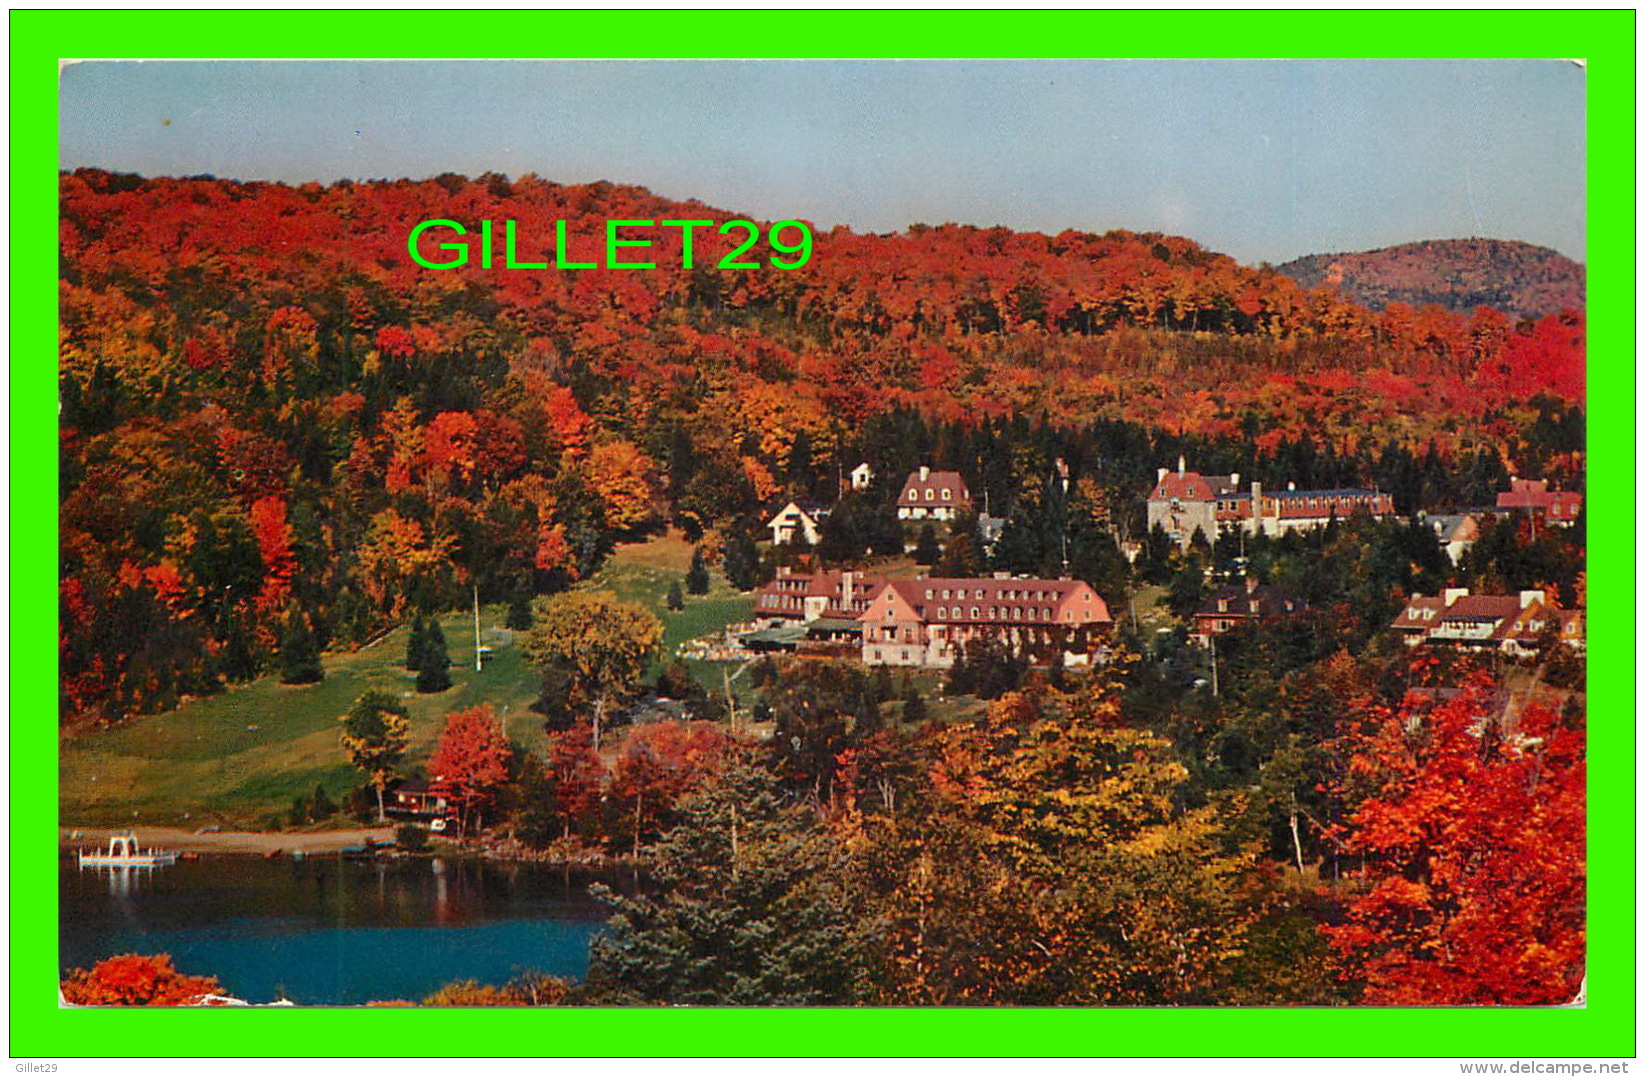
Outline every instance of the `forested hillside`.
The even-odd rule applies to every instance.
[[[1345,299],[1382,312],[1397,303],[1413,309],[1433,304],[1456,313],[1471,314],[1477,307],[1490,307],[1518,318],[1539,318],[1585,308],[1585,267],[1548,248],[1520,242],[1476,238],[1418,242],[1365,252],[1310,255],[1277,267],[1307,289],[1333,285]]]
[[[557,220],[567,220],[578,260],[592,260],[605,219],[731,218],[734,214],[606,183],[568,187],[529,176],[292,186],[78,172],[61,177],[61,714],[69,722],[160,709],[272,668],[279,654],[363,641],[419,611],[452,607],[477,587],[482,601],[521,601],[591,575],[613,543],[674,522],[712,550],[787,495],[833,498],[839,475],[865,458],[887,475],[924,463],[967,469],[1000,515],[1061,455],[1109,506],[1108,527],[1130,529],[1156,465],[1192,452],[1198,465],[1306,482],[1380,481],[1410,506],[1479,503],[1513,470],[1581,485],[1584,328],[1580,310],[1528,323],[1494,310],[1368,309],[1170,236],[1130,233],[1041,235],[950,225],[883,236],[826,231],[801,270],[712,268],[722,249],[700,234],[697,268],[685,270],[665,231],[648,270],[423,269],[407,256],[407,233],[425,218],[515,220],[527,254],[539,259]]]

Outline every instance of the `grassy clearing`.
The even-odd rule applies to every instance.
[[[544,740],[539,718],[527,708],[537,695],[538,680],[512,633],[502,628],[505,610],[500,606],[482,609],[483,643],[493,649],[483,671],[475,672],[473,615],[458,611],[440,618],[452,663],[453,688],[435,696],[416,695],[413,674],[401,666],[409,629],[401,627],[366,649],[324,656],[326,678],[315,686],[286,686],[269,676],[212,697],[188,701],[173,712],[137,718],[119,728],[62,740],[59,755],[59,818],[69,824],[255,825],[267,813],[285,811],[295,797],[310,795],[318,783],[337,801],[361,781],[338,747],[338,719],[361,693],[374,688],[396,693],[412,712],[408,764],[418,765],[428,758],[448,712],[489,701],[515,742],[536,749]],[[707,596],[687,596],[686,610],[674,614],[664,610],[669,582],[684,578],[692,548],[676,535],[618,548],[603,572],[588,583],[651,607],[665,623],[664,654],[671,656],[682,641],[747,618],[752,602],[717,578]],[[717,669],[698,671],[705,684],[719,686]]]

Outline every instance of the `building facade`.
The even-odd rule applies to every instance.
[[[869,576],[849,570],[821,571],[810,573],[796,573],[785,567],[778,569],[778,575],[756,592],[754,614],[756,620],[769,626],[791,623],[808,623],[823,618],[860,618],[872,594],[884,581],[883,577]]]
[[[1105,603],[1088,584],[1078,580],[950,578],[885,580],[873,593],[862,615],[862,659],[865,664],[951,668],[963,644],[985,637],[1050,660],[1066,662],[1088,660],[1096,641],[1112,623]]]
[[[1558,642],[1578,651],[1584,650],[1584,623],[1581,610],[1561,610],[1553,596],[1542,590],[1524,590],[1512,595],[1474,595],[1466,588],[1451,588],[1436,596],[1414,595],[1390,627],[1404,636],[1407,646],[1434,644],[1477,650],[1497,650],[1513,658],[1533,656],[1546,632],[1553,632]]]
[[[1209,647],[1211,638],[1244,624],[1255,623],[1271,617],[1285,617],[1306,611],[1307,605],[1301,598],[1279,587],[1260,584],[1256,577],[1250,576],[1240,584],[1219,590],[1206,598],[1194,613],[1194,629],[1191,636],[1201,647]]]
[[[934,519],[941,520],[952,520],[962,511],[971,509],[971,497],[966,483],[957,471],[935,471],[923,466],[910,474],[897,500],[897,512],[899,519],[910,520]]]
[[[820,524],[829,514],[829,510],[815,507],[802,507],[796,502],[790,502],[765,525],[772,533],[773,545],[793,545],[802,539],[806,545],[816,546],[821,540]]]
[[[1582,510],[1583,494],[1571,491],[1549,490],[1547,480],[1530,480],[1514,478],[1510,480],[1510,490],[1497,495],[1497,508],[1526,513],[1551,525],[1568,527],[1575,523]]]
[[[1356,488],[1297,490],[1292,483],[1285,490],[1265,491],[1262,483],[1252,482],[1248,491],[1239,490],[1240,475],[1210,476],[1187,470],[1181,457],[1176,472],[1161,468],[1147,503],[1148,527],[1160,526],[1172,540],[1185,550],[1198,532],[1209,544],[1222,534],[1244,532],[1278,536],[1290,531],[1312,529],[1362,512],[1380,520],[1395,513],[1391,494]]]

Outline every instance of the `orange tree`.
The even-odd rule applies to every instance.
[[[100,1006],[178,1006],[196,1003],[202,996],[219,993],[220,987],[216,977],[186,975],[175,969],[169,954],[148,955],[124,954],[101,961],[89,969],[72,969],[60,984],[64,1000],[75,1005]]]
[[[430,774],[452,785],[456,799],[461,805],[460,834],[465,834],[471,811],[481,806],[509,777],[509,764],[512,753],[508,739],[488,703],[450,713],[429,763]]]

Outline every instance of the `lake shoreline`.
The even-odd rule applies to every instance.
[[[202,833],[177,827],[151,826],[128,828],[60,826],[59,850],[105,850],[112,835],[135,833],[139,846],[173,852],[209,855],[333,854],[370,843],[393,846],[395,831],[393,826],[355,828],[312,832],[250,831],[225,830]],[[641,869],[649,864],[648,858],[624,854],[591,853],[585,850],[568,855],[564,848],[532,849],[512,840],[461,846],[451,845],[414,854],[448,858],[530,863],[584,870]]]
[[[133,828],[83,827],[60,827],[60,848],[104,849],[112,835],[135,833],[139,846],[177,852],[200,853],[245,853],[266,855],[275,852],[329,853],[372,842],[388,843],[393,841],[394,828],[390,826],[300,833],[295,832],[219,831],[200,833],[176,827],[156,826],[140,826]]]

